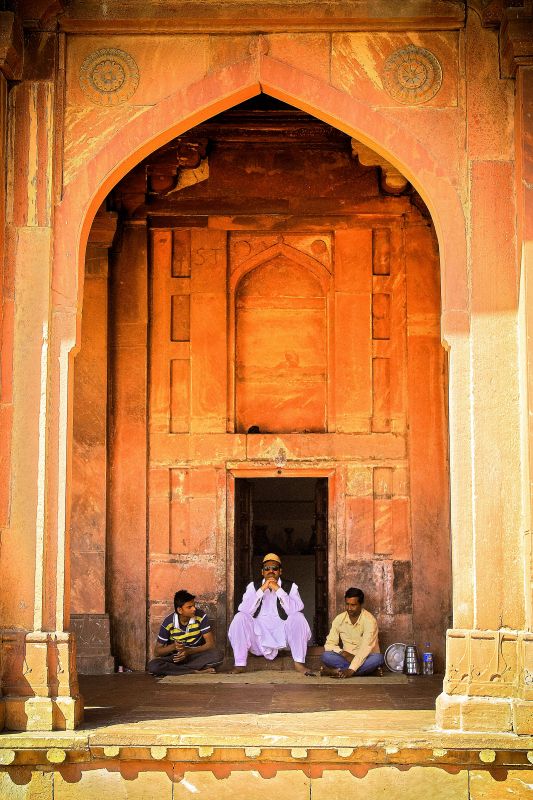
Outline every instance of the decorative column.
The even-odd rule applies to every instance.
[[[448,632],[445,687],[437,702],[437,724],[443,729],[495,731],[533,734],[533,634],[531,626],[531,524],[530,520],[531,400],[533,296],[530,283],[533,257],[533,27],[530,5],[497,11],[493,3],[486,24],[500,24],[500,64],[496,58],[493,35],[475,30],[467,47],[467,77],[479,127],[483,128],[484,114],[498,120],[496,109],[482,92],[476,97],[476,71],[481,63],[501,78],[494,83],[500,99],[512,97],[511,77],[516,79],[514,152],[506,115],[499,117],[506,129],[497,133],[498,151],[487,152],[493,143],[475,141],[475,132],[469,133],[471,219],[471,309],[468,353],[462,348],[462,370],[458,370],[452,345],[450,367],[450,432],[452,456],[452,518],[454,573],[454,628]],[[464,457],[463,482],[457,480],[458,462]],[[473,513],[457,516],[462,501]],[[461,409],[457,392],[468,398]],[[515,234],[519,249],[514,251]]]
[[[54,202],[59,193],[55,143],[61,89],[60,40],[55,33],[27,31],[26,44],[33,55],[28,61],[28,72],[9,94],[7,249],[6,265],[14,273],[13,374],[13,422],[12,426],[10,524],[2,539],[0,558],[3,679],[5,727],[12,730],[73,729],[80,720],[82,707],[76,678],[74,641],[64,626],[69,613],[65,585],[68,570],[67,499],[70,354],[77,336],[75,306],[60,312],[52,300],[55,290],[52,279]]]

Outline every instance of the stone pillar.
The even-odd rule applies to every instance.
[[[118,216],[112,212],[100,211],[93,222],[86,254],[80,348],[74,363],[73,431],[72,454],[72,489],[70,539],[71,574],[70,593],[70,624],[77,641],[77,672],[84,674],[98,674],[114,672],[114,661],[111,656],[109,620],[106,609],[107,442],[108,352],[108,249],[112,244]]]
[[[112,629],[112,649],[119,663],[134,669],[145,669],[146,659],[147,470],[147,337],[148,333],[147,254],[146,221],[126,222],[123,227],[120,246],[110,259],[110,355],[111,405],[109,421],[109,488],[107,554],[107,593]]]
[[[454,348],[454,337],[450,337],[450,430],[452,465],[452,509],[464,501],[465,517],[452,519],[454,570],[454,627],[447,636],[447,663],[443,694],[437,699],[437,724],[444,729],[503,731],[530,735],[533,731],[533,635],[531,631],[531,573],[527,436],[528,420],[524,410],[527,371],[519,340],[526,351],[533,297],[527,283],[531,244],[532,197],[530,188],[533,175],[530,144],[533,133],[533,86],[530,67],[521,66],[516,77],[515,109],[516,119],[514,148],[504,116],[495,110],[510,103],[517,63],[524,65],[526,33],[531,45],[531,19],[523,26],[508,25],[504,17],[500,33],[501,79],[496,82],[497,96],[490,99],[476,92],[476,81],[487,79],[479,70],[479,63],[499,74],[493,35],[474,31],[467,49],[467,76],[470,88],[470,111],[479,120],[478,132],[470,130],[468,146],[470,159],[471,305],[469,346]],[[469,469],[460,490],[456,474],[462,453]],[[483,133],[485,117],[495,120],[495,134],[490,141]],[[469,398],[459,409],[456,390]],[[516,45],[520,49],[514,67],[510,55]],[[454,418],[455,409],[464,415],[459,423]],[[462,375],[454,358],[460,355]],[[520,282],[522,295],[520,303],[517,289]],[[461,346],[465,337],[456,336]],[[513,248],[518,239],[518,254]],[[516,274],[521,261],[521,276]]]
[[[518,680],[518,697],[514,709],[514,722],[517,732],[533,732],[533,552],[531,511],[533,507],[533,55],[527,64],[518,68],[516,79],[516,179],[518,210],[518,233],[520,272],[520,297],[519,312],[520,318],[522,422],[522,480],[525,536],[524,545],[526,605],[525,614],[527,631],[521,637]]]
[[[0,350],[0,540],[9,535],[10,513],[10,477],[11,443],[13,408],[12,381],[12,365],[14,298],[13,271],[5,255],[6,245],[5,190],[7,170],[8,84],[9,79],[20,78],[22,53],[16,42],[18,28],[15,16],[7,11],[0,15],[0,41],[2,57],[0,57],[0,341],[1,345]],[[2,701],[2,648],[0,645],[0,730],[4,727],[5,705]]]
[[[8,529],[3,536],[0,556],[3,682],[6,727],[15,730],[45,730],[74,728],[82,715],[74,659],[74,644],[64,625],[66,610],[65,581],[67,565],[66,552],[68,376],[69,343],[74,342],[75,322],[54,313],[52,301],[53,201],[57,187],[55,177],[56,96],[59,48],[56,34],[33,32],[26,37],[26,44],[37,57],[28,60],[28,72],[9,94],[7,241],[8,245],[6,264],[14,272],[13,372],[13,407],[10,516]],[[68,336],[61,333],[68,326]]]

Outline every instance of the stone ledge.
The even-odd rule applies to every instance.
[[[530,766],[533,762],[533,736],[508,733],[436,731],[434,713],[430,711],[354,711],[350,712],[317,712],[310,714],[269,714],[259,718],[254,714],[208,718],[181,718],[137,721],[134,725],[120,722],[112,726],[72,732],[28,733],[4,733],[0,739],[0,752],[9,763],[15,765],[52,763],[47,755],[52,751],[52,758],[63,756],[55,751],[65,751],[63,763],[126,761],[193,763],[243,763],[258,762],[303,763],[410,765],[480,767],[489,763],[491,767]]]
[[[531,767],[533,760],[533,751],[521,748],[493,749],[485,747],[476,749],[398,747],[390,745],[359,747],[270,747],[266,746],[216,747],[204,745],[192,747],[113,745],[100,746],[78,745],[58,747],[56,742],[51,741],[48,747],[41,741],[37,747],[0,746],[0,767],[19,766],[47,767],[51,765],[88,764],[107,767],[110,763],[125,762],[156,762],[176,764],[232,764],[235,769],[250,762],[286,764],[290,763],[351,766],[356,765],[395,766],[400,767],[413,765],[466,768],[480,768],[484,765],[496,769]]]

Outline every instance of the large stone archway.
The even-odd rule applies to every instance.
[[[454,630],[450,634],[449,663],[438,719],[442,727],[529,730],[527,716],[521,716],[524,670],[531,638],[525,631],[524,563],[518,564],[504,586],[496,577],[502,563],[515,562],[522,551],[520,528],[510,511],[520,491],[512,486],[519,473],[502,475],[519,437],[515,403],[503,372],[497,394],[501,407],[496,415],[483,409],[486,392],[494,389],[494,375],[482,345],[487,319],[492,313],[510,321],[500,329],[503,336],[512,337],[513,296],[479,292],[472,306],[472,274],[468,268],[465,216],[458,187],[467,179],[459,164],[444,166],[432,152],[427,132],[425,142],[412,134],[412,127],[331,85],[261,51],[265,49],[259,37],[254,56],[222,68],[168,96],[115,131],[103,147],[74,172],[56,207],[53,228],[52,292],[48,314],[51,329],[43,334],[41,369],[30,385],[41,398],[40,407],[46,432],[37,459],[40,477],[36,508],[46,505],[46,519],[41,518],[42,544],[50,555],[43,563],[42,550],[28,539],[26,549],[40,576],[35,586],[28,587],[28,603],[40,609],[38,631],[26,637],[26,651],[41,673],[39,703],[42,709],[32,720],[20,723],[28,708],[26,695],[11,685],[7,726],[74,726],[79,703],[76,699],[75,670],[64,670],[53,695],[49,690],[54,666],[46,651],[64,649],[63,664],[73,658],[68,633],[68,600],[65,595],[68,507],[68,479],[72,361],[78,341],[83,289],[83,263],[88,232],[97,209],[112,186],[140,159],[173,137],[222,110],[262,91],[307,111],[360,140],[393,163],[415,185],[431,211],[440,245],[442,293],[442,336],[450,352],[450,415],[452,546],[454,566]],[[501,476],[505,490],[496,505],[479,498],[486,472],[484,464],[495,452],[485,444],[501,423],[510,414],[511,445],[502,447],[498,475],[484,487],[488,495]],[[496,538],[502,561],[492,558],[495,540],[482,537],[480,526],[492,519],[491,528],[503,525]],[[9,621],[17,619],[17,611],[8,598]],[[470,323],[473,310],[477,315],[474,339]],[[481,231],[494,220],[481,217]],[[502,632],[502,613],[509,631]]]

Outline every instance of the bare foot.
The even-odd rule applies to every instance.
[[[304,674],[308,671],[306,666],[305,663],[298,662],[294,661],[294,669],[298,672],[302,674]]]
[[[338,669],[332,668],[323,665],[320,669],[320,675],[324,677],[340,678],[340,673]]]
[[[207,666],[203,668],[198,670],[195,670],[196,673],[203,674],[201,673],[215,674],[216,672],[215,668],[211,666]]]
[[[234,666],[229,672],[229,674],[241,674],[246,672],[246,667],[242,666]]]

